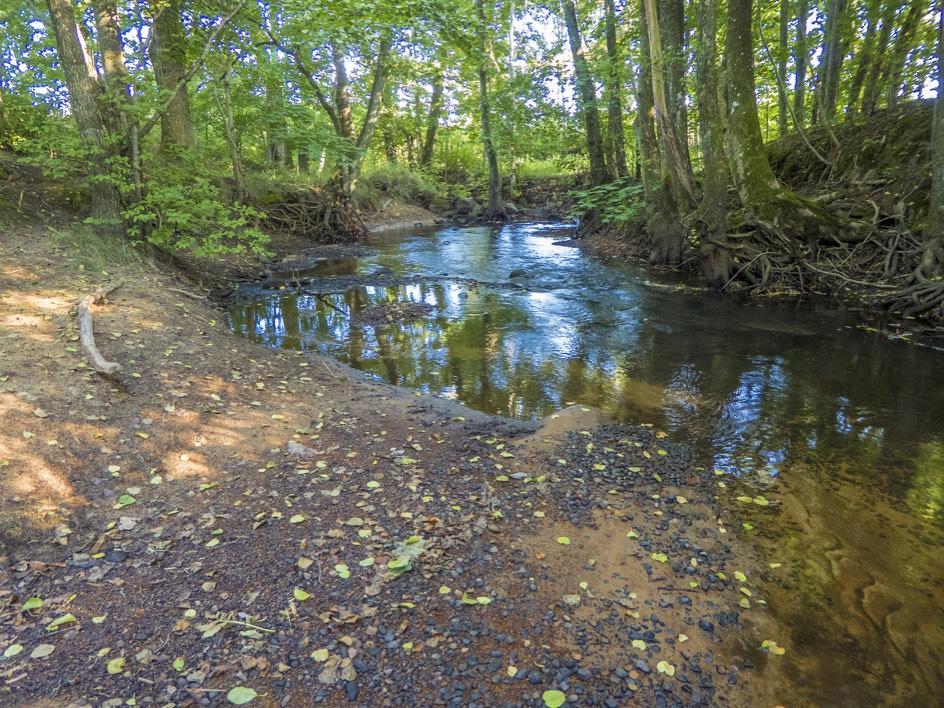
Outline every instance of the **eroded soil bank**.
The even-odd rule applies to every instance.
[[[576,704],[749,704],[758,693],[775,693],[779,667],[790,661],[789,646],[763,618],[768,589],[789,567],[764,567],[740,558],[731,520],[713,497],[717,479],[653,426],[594,426],[582,407],[550,420],[543,432],[367,380],[349,369],[315,355],[267,349],[227,333],[220,309],[192,294],[172,273],[142,264],[114,264],[107,273],[77,270],[66,247],[37,226],[8,230],[0,244],[0,503],[3,549],[0,570],[0,701],[16,704],[221,704],[236,686],[255,690],[259,704],[542,704],[544,691],[559,690]],[[122,363],[121,380],[110,382],[90,372],[77,348],[74,305],[104,281],[121,285],[96,313],[96,335],[105,357]]]

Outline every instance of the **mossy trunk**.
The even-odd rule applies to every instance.
[[[791,255],[799,255],[805,241],[812,250],[822,235],[840,233],[842,225],[838,219],[821,206],[783,188],[772,171],[764,146],[757,110],[753,57],[751,0],[728,0],[728,10],[725,65],[727,76],[726,114],[729,134],[729,162],[741,201],[761,230],[782,235],[793,242]]]
[[[731,275],[732,261],[725,238],[727,227],[727,174],[722,133],[723,121],[719,92],[717,53],[717,0],[702,0],[696,8],[696,94],[698,109],[700,138],[703,160],[703,188],[699,212],[700,254],[702,269],[711,285],[720,288],[724,287]]]

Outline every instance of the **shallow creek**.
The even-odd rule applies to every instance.
[[[604,264],[561,242],[571,235],[567,226],[517,223],[503,228],[472,227],[374,237],[368,255],[305,263],[266,286],[247,286],[234,301],[229,317],[234,331],[268,346],[320,351],[387,382],[459,400],[472,408],[520,419],[537,419],[572,402],[600,407],[618,420],[652,423],[693,447],[702,463],[717,474],[719,500],[741,527],[731,530],[761,565],[782,563],[760,624],[773,624],[788,652],[778,663],[756,655],[758,704],[866,705],[881,702],[931,706],[944,695],[944,353],[857,328],[853,317],[813,304],[736,299],[692,290],[630,264]],[[745,508],[736,496],[766,496],[771,506]]]

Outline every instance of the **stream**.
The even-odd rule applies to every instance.
[[[634,264],[604,264],[565,243],[572,228],[558,224],[515,224],[499,228],[481,226],[375,236],[368,242],[369,254],[320,261],[293,276],[315,279],[304,294],[286,282],[246,286],[234,300],[228,319],[233,331],[268,346],[323,352],[381,380],[460,401],[471,408],[519,419],[537,419],[573,402],[599,407],[621,421],[651,423],[694,448],[699,460],[726,482],[718,497],[732,524],[743,514],[737,495],[764,495],[775,503],[751,513],[753,529],[731,529],[763,568],[782,563],[785,573],[770,572],[769,610],[744,613],[745,623],[758,622],[757,631],[776,631],[789,652],[780,663],[757,660],[757,704],[865,705],[879,703],[934,705],[944,694],[944,353],[859,327],[854,317],[817,303],[734,298],[694,290],[682,280],[655,275]]]

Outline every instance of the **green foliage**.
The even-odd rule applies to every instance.
[[[643,189],[641,184],[633,178],[628,177],[597,187],[571,192],[574,202],[571,211],[571,217],[581,217],[593,211],[598,211],[603,221],[616,226],[624,226],[640,219],[644,212]]]
[[[148,172],[147,188],[140,200],[132,201],[125,211],[125,216],[132,231],[137,227],[147,242],[167,251],[182,251],[198,256],[249,253],[264,255],[268,237],[255,225],[261,215],[249,205],[224,202],[219,185],[221,180],[203,163],[197,154],[176,156],[153,166]]]

